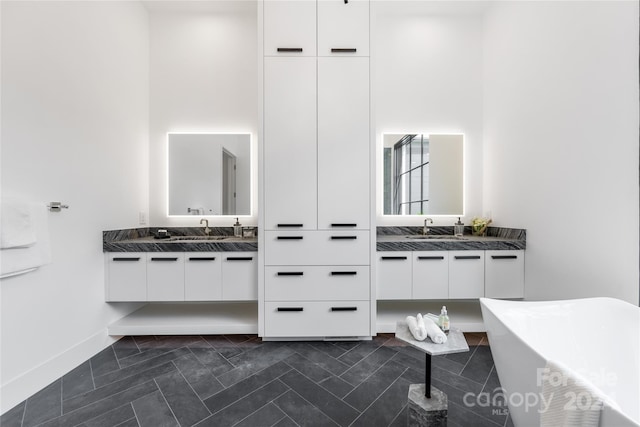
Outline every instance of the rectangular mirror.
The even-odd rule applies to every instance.
[[[383,134],[383,215],[455,215],[460,216],[464,215],[463,164],[463,134],[433,134],[409,133],[407,134]]]
[[[168,215],[251,215],[251,147],[250,134],[212,133],[168,133]]]

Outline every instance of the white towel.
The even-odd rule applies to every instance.
[[[419,315],[422,323],[426,331],[427,335],[434,343],[439,344],[443,344],[447,342],[447,337],[445,333],[437,326],[435,322],[428,317],[423,317]]]
[[[32,209],[31,204],[18,198],[12,197],[3,197],[0,201],[0,249],[5,249],[19,247],[25,247],[34,245],[36,241],[36,235]]]
[[[30,272],[43,265],[51,262],[51,253],[49,240],[48,223],[48,212],[44,203],[30,203],[32,213],[36,238],[35,244],[28,246],[7,248],[0,249],[0,278],[4,278]]]
[[[542,375],[542,391],[540,411],[541,427],[598,427],[603,406],[603,398],[599,390],[588,381],[561,363],[549,360]]]
[[[423,341],[427,336],[426,330],[420,327],[418,324],[417,318],[413,316],[406,316],[406,322],[409,330],[416,340]]]

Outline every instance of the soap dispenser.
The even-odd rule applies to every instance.
[[[464,224],[460,221],[460,217],[458,217],[458,221],[454,224],[454,235],[457,237],[461,237],[463,236],[464,228]]]
[[[234,236],[242,238],[242,226],[239,222],[239,220],[240,219],[236,218],[236,222],[233,226],[234,230]]]
[[[438,319],[438,323],[440,327],[445,334],[449,333],[450,326],[450,322],[447,311],[446,306],[443,306],[439,317]]]

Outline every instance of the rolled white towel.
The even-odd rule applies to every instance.
[[[426,329],[420,327],[418,324],[417,318],[413,316],[406,316],[406,322],[409,330],[416,340],[422,341],[427,338],[427,333]]]
[[[426,330],[427,335],[433,342],[437,344],[441,344],[446,343],[447,337],[445,333],[438,327],[434,321],[427,317],[420,317],[423,323]]]

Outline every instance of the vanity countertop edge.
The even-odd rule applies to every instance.
[[[376,246],[376,251],[444,251],[467,250],[526,250],[526,230],[522,229],[499,227],[489,227],[485,236],[474,236],[471,232],[471,227],[466,227],[461,240],[454,240],[453,227],[447,226],[436,226],[429,229],[428,235],[438,237],[431,240],[427,238],[422,239],[421,235],[423,231],[423,227],[377,227]],[[449,235],[452,240],[446,240]],[[439,240],[440,236],[444,240]]]

